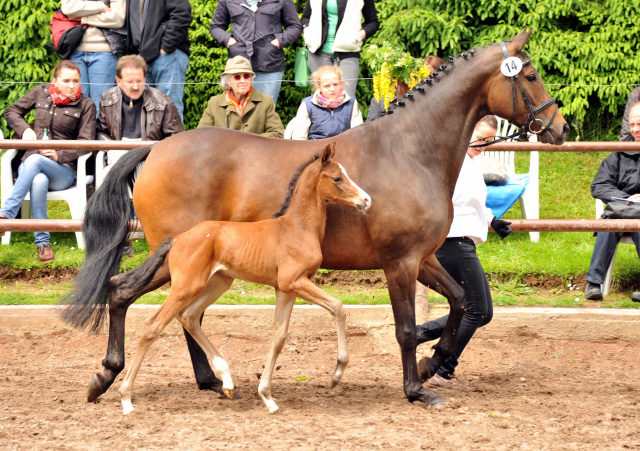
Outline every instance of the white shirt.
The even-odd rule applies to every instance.
[[[447,237],[469,237],[477,244],[485,242],[488,234],[488,228],[494,216],[491,211],[486,205],[487,189],[479,163],[466,154],[454,191],[452,199],[454,210],[454,217]]]

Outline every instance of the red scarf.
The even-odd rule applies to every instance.
[[[60,91],[55,84],[51,83],[49,87],[49,93],[52,99],[56,105],[60,105],[69,104],[70,102],[78,100],[81,94],[82,87],[80,86],[75,96],[68,96]]]
[[[250,88],[247,94],[241,99],[237,99],[234,95],[231,89],[227,90],[227,100],[236,110],[239,116],[242,117],[246,106],[250,98],[252,92],[252,88]]]

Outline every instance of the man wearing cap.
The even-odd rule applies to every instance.
[[[198,128],[209,126],[214,126],[279,138],[284,138],[284,127],[275,109],[275,105],[271,97],[255,89],[253,85],[255,74],[252,69],[250,61],[242,56],[237,56],[228,60],[220,84],[225,91],[223,94],[211,97],[200,121]]]

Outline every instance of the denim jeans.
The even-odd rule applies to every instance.
[[[625,233],[623,232],[597,232],[596,236],[596,240],[588,272],[586,278],[589,282],[602,285],[606,276],[607,271],[611,263],[618,243]],[[640,258],[640,233],[636,232],[628,232],[634,243]]]
[[[272,97],[273,101],[277,106],[277,102],[284,72],[256,72],[254,80],[254,87],[259,91]]]
[[[487,279],[476,253],[475,243],[469,238],[465,237],[446,238],[445,243],[436,252],[436,257],[443,267],[464,290],[467,302],[467,309],[463,316],[457,336],[453,355],[446,360],[438,370],[437,374],[446,378],[453,374],[458,364],[458,360],[477,329],[489,323],[493,315],[492,299]],[[417,342],[419,344],[440,338],[444,330],[448,316],[444,316],[421,325],[416,326]]]
[[[157,58],[150,64],[147,74],[146,81],[147,84],[162,91],[170,97],[176,106],[183,122],[183,113],[184,109],[183,100],[186,75],[189,64],[189,56],[184,52],[180,50],[176,50],[170,54],[159,54]]]
[[[20,166],[18,170],[19,175],[15,183],[10,196],[0,210],[0,214],[12,219],[17,217],[25,197],[30,193],[31,214],[34,219],[47,219],[47,192],[63,190],[71,186],[75,180],[75,171],[68,166],[59,164],[51,159],[42,155],[35,154],[29,156]],[[35,245],[39,247],[45,244],[50,244],[49,232],[35,232]]]
[[[69,59],[77,64],[80,70],[82,93],[90,97],[96,105],[96,113],[98,113],[100,97],[104,92],[115,85],[116,65],[119,57],[108,52],[94,52],[74,51]]]
[[[308,62],[309,68],[312,74],[321,67],[326,65],[337,66],[342,70],[343,74],[344,87],[346,91],[351,97],[355,97],[359,72],[359,57],[354,57],[342,58],[338,55],[318,51],[315,53],[308,53]]]

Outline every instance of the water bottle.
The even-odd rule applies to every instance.
[[[42,140],[50,140],[50,139],[47,127],[46,129],[45,127],[43,130],[43,133]],[[52,158],[48,156],[46,156],[49,158]]]

